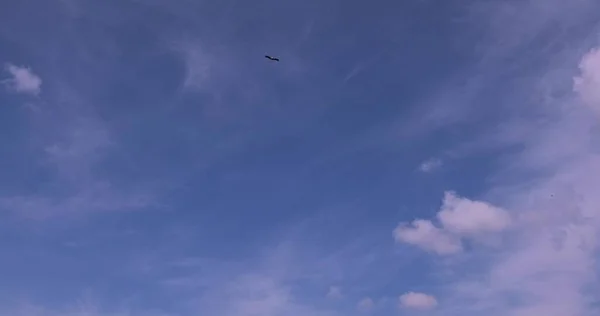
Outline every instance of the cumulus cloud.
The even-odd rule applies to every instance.
[[[511,218],[507,211],[484,202],[480,201],[475,201],[457,196],[454,192],[445,192],[442,208],[437,215],[439,220],[447,231],[457,235],[477,235],[483,233],[494,233],[503,231],[511,224]]]
[[[343,297],[342,292],[340,287],[336,286],[331,286],[329,289],[327,294],[327,298],[332,299],[340,299]]]
[[[374,306],[374,302],[372,298],[367,297],[360,300],[357,305],[358,310],[363,312],[367,312],[372,310]]]
[[[596,134],[599,126],[597,117],[590,117],[590,107],[598,111],[598,67],[600,58],[599,47],[588,51],[588,40],[597,40],[598,23],[585,27],[590,33],[579,34],[577,39],[565,39],[561,43],[569,48],[534,56],[551,60],[546,69],[539,69],[532,75],[530,85],[524,96],[510,97],[505,102],[524,104],[534,116],[523,118],[521,111],[518,119],[524,122],[518,131],[510,124],[494,129],[496,135],[511,135],[511,154],[502,160],[501,167],[492,172],[493,184],[483,196],[491,196],[513,216],[503,224],[490,226],[492,214],[500,215],[488,209],[487,215],[474,221],[485,221],[488,233],[511,227],[511,235],[502,246],[492,252],[474,252],[460,256],[459,264],[451,265],[453,277],[442,276],[445,292],[440,295],[448,305],[438,307],[439,315],[489,315],[534,316],[541,315],[560,316],[564,315],[587,316],[598,315],[600,298],[598,294],[598,237],[600,233],[600,200],[597,189],[600,184],[600,159]],[[522,20],[524,31],[537,35],[547,29],[528,26],[538,13],[551,12],[553,23],[562,24],[568,18],[583,20],[590,6],[598,7],[598,2],[584,0],[573,2],[529,0],[518,4],[506,4],[514,18]],[[437,215],[444,229],[470,236],[476,226]],[[531,38],[519,43],[519,47],[529,47]],[[465,215],[469,213],[466,209],[481,208],[472,205],[460,211]],[[520,61],[531,61],[525,57],[518,57]],[[459,205],[453,201],[447,205]]]
[[[460,240],[441,229],[435,227],[431,221],[425,220],[416,220],[409,224],[402,223],[397,226],[393,233],[394,237],[397,242],[402,242],[418,246],[426,250],[441,254],[452,254],[462,251],[462,246]]]
[[[442,226],[437,228],[431,220],[418,219],[409,224],[405,223],[400,223],[393,232],[394,237],[397,242],[402,242],[418,246],[425,250],[445,255],[459,253],[463,250],[461,238],[476,238],[488,233],[500,233],[509,227],[511,219],[507,211],[484,202],[472,200],[458,196],[453,192],[449,191],[445,193],[442,205],[436,216]]]
[[[441,167],[442,165],[442,160],[437,158],[432,158],[425,161],[419,166],[419,170],[426,173],[431,172]]]
[[[422,310],[426,310],[434,308],[438,305],[437,299],[433,296],[423,293],[413,292],[409,292],[404,294],[399,297],[399,301],[400,307],[405,308]]]
[[[574,79],[574,89],[581,97],[583,101],[587,103],[590,107],[600,115],[600,48],[592,50],[583,57],[579,65],[581,74]]]
[[[488,312],[494,315],[534,316],[539,315],[574,315],[578,316],[597,315],[597,310],[592,303],[598,300],[597,291],[598,238],[600,230],[600,217],[597,210],[600,200],[594,191],[600,183],[598,179],[600,175],[599,157],[579,163],[548,179],[530,191],[519,193],[515,196],[529,200],[539,200],[548,199],[549,192],[555,192],[566,185],[575,191],[564,194],[556,195],[551,203],[533,206],[521,201],[518,210],[529,216],[520,217],[519,230],[515,231],[514,241],[493,255],[477,256],[462,262],[466,268],[455,267],[456,271],[463,271],[463,277],[448,286],[447,300],[455,302],[453,308],[445,311],[447,315],[457,315]],[[482,272],[474,273],[466,267],[476,267]]]
[[[561,159],[528,190],[515,190],[511,192],[514,208],[524,214],[519,219],[516,243],[511,245],[507,252],[492,263],[486,280],[472,279],[460,285],[468,290],[464,294],[468,297],[491,301],[505,309],[504,314],[523,316],[543,315],[596,315],[598,311],[594,304],[599,298],[597,294],[598,237],[600,233],[600,214],[597,209],[600,204],[596,189],[600,184],[600,159],[595,145],[589,141],[589,134],[595,130],[581,127],[598,126],[597,120],[586,115],[587,110],[568,96],[559,100],[558,119],[532,141],[523,155],[515,158],[517,163],[522,160],[531,161],[531,156],[560,155],[538,144],[551,143],[558,148],[569,148],[570,139],[555,139],[555,134],[566,134],[585,141],[571,150],[571,159]],[[588,105],[596,101],[592,82],[597,82],[593,74],[599,49],[594,49],[581,57],[580,68],[581,74],[575,78],[574,92],[583,98]],[[507,295],[523,298],[520,304],[508,305],[503,298]],[[556,89],[564,88],[558,85]]]
[[[12,77],[5,82],[10,90],[20,93],[26,94],[37,95],[40,93],[41,89],[42,81],[40,77],[34,73],[30,68],[21,66],[17,66],[12,64],[7,64],[6,69]]]

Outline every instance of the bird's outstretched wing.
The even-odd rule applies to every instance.
[[[273,61],[279,61],[279,58],[274,57],[267,55],[265,55],[265,59],[266,58]]]

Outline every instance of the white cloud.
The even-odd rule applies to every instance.
[[[460,240],[440,229],[436,227],[429,220],[415,220],[409,225],[402,223],[396,227],[393,233],[394,237],[397,242],[402,242],[418,246],[426,250],[441,254],[453,254],[462,251],[462,246]]]
[[[578,93],[584,102],[600,115],[600,47],[591,51],[583,57],[579,65],[581,74],[574,79],[574,91]]]
[[[372,310],[374,306],[374,302],[371,298],[367,297],[362,299],[358,302],[357,307],[358,309],[363,312],[367,312]]]
[[[445,192],[443,202],[441,209],[437,215],[445,230],[458,235],[475,235],[489,232],[493,233],[502,231],[509,227],[511,220],[510,216],[507,211],[484,202],[480,201],[473,201],[469,199],[459,197],[453,192]]]
[[[597,250],[600,233],[600,215],[598,211],[600,199],[595,192],[600,183],[600,156],[577,164],[548,179],[532,190],[516,193],[520,206],[514,206],[526,216],[520,217],[519,230],[515,232],[514,241],[500,251],[489,256],[479,256],[460,262],[467,267],[475,267],[483,273],[473,273],[466,268],[454,267],[465,272],[464,277],[449,286],[447,300],[456,302],[453,312],[447,315],[459,315],[488,312],[492,315],[506,315],[525,316],[548,315],[555,316],[568,315],[585,316],[597,315],[597,311],[592,305],[598,298],[597,266],[598,262]],[[550,192],[564,191],[545,203],[539,201],[549,200]],[[529,205],[526,200],[538,201],[535,206]],[[573,192],[564,192],[565,187],[572,188]],[[489,264],[480,264],[483,259]],[[458,302],[472,302],[464,305]]]
[[[433,296],[427,294],[414,292],[409,292],[404,294],[399,297],[399,301],[400,307],[414,309],[425,310],[435,308],[438,304],[437,299]]]
[[[442,162],[440,159],[436,158],[432,158],[425,161],[419,166],[419,170],[426,173],[431,172],[441,167],[442,166]]]
[[[600,47],[583,54],[591,41],[596,41],[600,25],[586,24],[587,13],[595,16],[600,4],[596,1],[555,1],[530,0],[517,3],[505,4],[512,18],[521,21],[521,27],[510,31],[520,35],[520,30],[531,35],[514,47],[538,49],[537,36],[552,27],[536,25],[530,29],[529,24],[538,21],[539,13],[551,17],[543,19],[559,26],[568,18],[570,28],[581,27],[581,32],[574,38],[567,37],[551,39],[564,45],[564,50],[543,48],[543,54],[532,57],[548,61],[547,69],[531,74],[531,89],[518,96],[508,96],[504,102],[524,107],[528,114],[523,116],[524,111],[506,113],[523,122],[516,131],[510,123],[493,131],[497,135],[510,135],[510,155],[502,157],[500,168],[493,171],[492,187],[482,195],[491,197],[512,214],[510,236],[502,246],[492,252],[473,252],[459,256],[451,267],[452,277],[442,276],[444,293],[439,294],[445,302],[436,315],[547,316],[591,316],[600,314],[598,241],[600,236],[600,195],[596,194],[600,183],[600,154],[596,136],[599,126],[597,117],[590,117],[589,106],[598,112],[600,73]],[[504,43],[504,26],[509,25],[509,20],[503,18],[497,42]],[[514,58],[523,64],[533,58],[515,54]],[[473,231],[463,224],[455,226],[457,232]],[[493,144],[495,150],[509,147],[504,144]],[[449,229],[451,221],[445,220],[444,229]],[[524,86],[520,72],[518,82]],[[580,73],[573,78],[578,65]],[[588,33],[589,37],[578,43]],[[499,85],[496,80],[489,85]]]
[[[328,291],[327,296],[327,298],[332,299],[339,299],[343,298],[342,291],[341,293],[341,288],[337,286],[331,286]]]
[[[31,69],[26,67],[17,66],[12,64],[8,64],[5,69],[11,74],[12,78],[7,80],[8,88],[16,92],[20,93],[36,95],[40,93],[42,81],[40,77],[33,73]]]
[[[445,192],[443,203],[437,215],[442,228],[436,227],[431,221],[420,219],[414,221],[409,225],[405,223],[400,223],[393,232],[396,241],[418,246],[428,251],[432,251],[438,254],[445,255],[458,253],[462,251],[462,245],[461,238],[477,238],[487,233],[500,233],[509,227],[511,220],[507,211],[484,202],[471,200],[457,196],[454,192]]]

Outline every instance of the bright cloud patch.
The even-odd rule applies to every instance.
[[[7,64],[6,69],[10,74],[13,77],[7,81],[8,87],[12,90],[19,93],[29,94],[36,95],[40,93],[42,81],[41,78],[34,73],[29,68],[17,66],[12,64]]]
[[[463,249],[459,239],[446,233],[445,231],[434,226],[431,221],[425,220],[416,220],[409,224],[401,223],[394,231],[394,237],[397,242],[402,242],[418,246],[426,250],[441,254],[450,254],[459,252]]]
[[[442,228],[436,227],[431,221],[420,219],[414,221],[410,224],[402,223],[394,230],[393,234],[397,242],[402,242],[418,246],[425,250],[432,251],[438,254],[451,254],[462,251],[461,237],[474,237],[488,233],[498,233],[508,228],[511,222],[509,214],[504,210],[480,201],[473,201],[466,198],[458,197],[454,192],[446,192],[444,198],[442,206],[437,216]]]
[[[600,115],[600,49],[594,49],[586,55],[583,58],[579,66],[582,74],[574,79],[574,89],[588,105],[592,107]]]
[[[528,139],[521,154],[513,157],[510,165],[523,165],[523,161],[540,163],[537,158],[555,159],[562,156],[564,150],[571,150],[572,159],[560,159],[528,188],[519,184],[503,191],[504,197],[519,214],[510,221],[505,212],[488,204],[465,200],[447,193],[442,210],[437,216],[446,231],[464,236],[472,236],[476,232],[496,232],[511,227],[511,239],[498,250],[492,253],[471,253],[459,257],[452,269],[463,275],[448,283],[444,301],[453,302],[450,306],[439,307],[441,315],[504,315],[527,316],[547,315],[554,316],[570,315],[583,316],[598,315],[598,238],[600,231],[599,197],[596,190],[600,185],[600,161],[596,144],[587,141],[572,149],[568,143],[579,139],[588,140],[595,129],[583,128],[595,124],[597,120],[589,117],[587,109],[570,98],[559,99],[539,106],[551,114],[560,114],[552,124],[543,123],[545,128],[532,138],[524,133],[523,139]],[[584,56],[580,63],[581,75],[575,79],[575,92],[589,102],[595,91],[590,83],[595,82],[593,71],[598,50],[594,50]],[[570,135],[567,141],[557,141],[556,135]],[[569,88],[558,84],[555,88],[561,92]],[[546,143],[552,144],[557,149],[549,152]],[[549,76],[541,74],[539,81],[547,81]],[[515,172],[509,169],[499,169],[497,173]],[[556,67],[574,67],[576,64],[560,65]],[[530,183],[530,177],[522,177],[522,181]],[[532,122],[531,130],[539,128]]]
[[[487,203],[479,201],[474,201],[456,196],[455,192],[446,192],[441,209],[437,216],[445,229],[450,232],[459,235],[474,235],[491,232],[489,233],[501,232],[509,226],[511,221],[509,214],[504,210],[493,206]]]
[[[423,293],[409,292],[404,294],[399,297],[399,301],[400,307],[405,308],[424,310],[435,308],[438,304],[437,299],[433,296]]]

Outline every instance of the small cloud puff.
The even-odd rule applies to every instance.
[[[425,250],[434,252],[438,254],[452,254],[462,251],[462,246],[459,239],[447,233],[442,229],[435,227],[431,221],[418,219],[409,224],[405,223],[398,225],[393,234],[396,241],[418,246]]]
[[[405,308],[423,310],[427,310],[435,308],[438,304],[437,299],[433,296],[422,293],[410,292],[404,294],[399,297],[399,304],[401,308]]]
[[[372,310],[372,309],[374,306],[374,302],[371,298],[367,297],[365,298],[364,298],[358,302],[357,307],[360,311],[366,312]]]
[[[453,254],[463,251],[461,239],[466,237],[475,238],[486,234],[503,232],[511,225],[511,218],[507,211],[484,202],[471,200],[457,196],[454,192],[445,192],[443,203],[437,217],[442,227],[438,228],[429,220],[418,219],[410,223],[400,223],[394,231],[393,235],[396,241],[415,245],[425,250],[434,252],[441,255]]]
[[[422,172],[427,173],[431,172],[441,167],[442,166],[442,162],[440,159],[436,158],[432,158],[425,161],[419,166],[419,170]]]
[[[40,94],[42,81],[40,77],[34,73],[32,71],[30,68],[17,66],[9,63],[6,67],[6,71],[13,77],[5,81],[9,89],[14,91],[18,93],[36,95]]]
[[[343,296],[340,287],[336,286],[331,286],[327,294],[327,298],[332,299],[339,299],[343,298]]]

